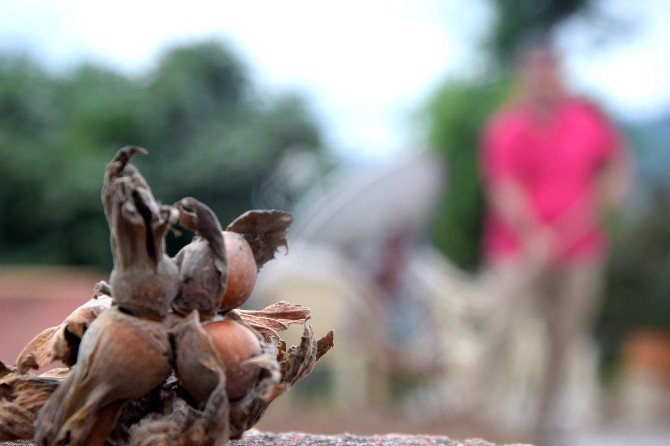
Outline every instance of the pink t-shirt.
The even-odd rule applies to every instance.
[[[541,125],[535,122],[529,111],[519,108],[500,111],[491,119],[483,135],[481,158],[483,179],[487,189],[495,188],[498,181],[506,178],[515,180],[523,189],[538,220],[552,229],[558,237],[558,247],[562,263],[570,263],[577,260],[600,258],[605,254],[607,247],[605,232],[598,223],[596,198],[598,174],[601,168],[613,158],[621,156],[621,138],[617,131],[595,106],[578,99],[566,99],[555,112],[554,119]],[[484,248],[487,258],[494,261],[516,256],[521,250],[516,232],[489,209],[485,224]]]

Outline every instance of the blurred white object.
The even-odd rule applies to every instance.
[[[315,199],[310,197],[298,208],[291,236],[299,241],[329,244],[340,249],[357,252],[363,247],[382,242],[387,235],[407,226],[422,231],[435,208],[438,198],[443,191],[445,182],[441,160],[433,154],[426,152],[420,152],[408,157],[377,169],[369,169],[346,176],[340,172],[335,172],[332,179],[335,183],[331,190]]]
[[[370,363],[383,367],[383,356],[390,339],[385,338],[384,327],[388,320],[375,295],[377,291],[365,262],[379,253],[379,248],[394,234],[408,229],[411,238],[423,232],[445,185],[441,160],[431,153],[417,152],[403,159],[375,169],[363,169],[357,172],[335,171],[298,205],[291,231],[291,255],[280,258],[264,267],[253,297],[265,303],[281,298],[310,307],[313,315],[311,323],[318,335],[331,327],[335,329],[337,346],[321,366],[330,367],[334,382],[333,403],[345,407],[356,403],[367,404],[369,399],[378,397],[387,391],[384,381],[370,374]]]

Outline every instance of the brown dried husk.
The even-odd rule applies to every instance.
[[[110,230],[110,241],[114,264],[110,277],[111,296],[116,304],[120,305],[130,313],[141,318],[161,320],[167,314],[170,304],[177,294],[179,286],[178,268],[165,252],[165,235],[168,229],[178,218],[177,210],[171,207],[162,205],[156,201],[147,182],[133,165],[128,163],[135,153],[147,153],[146,149],[133,146],[122,148],[107,166],[105,174],[102,195],[103,206]]]
[[[288,212],[277,210],[252,210],[244,213],[229,224],[226,230],[241,234],[249,244],[254,256],[259,271],[263,265],[269,261],[275,258],[275,254],[280,247],[288,250],[287,237],[287,233],[293,220],[292,215]]]
[[[270,403],[290,387],[308,374],[312,369],[317,360],[333,346],[333,331],[317,341],[314,335],[312,329],[305,325],[302,341],[298,346],[294,346],[287,350],[277,348],[284,344],[275,340],[263,344],[263,354],[251,361],[263,369],[254,387],[250,389],[245,397],[238,401],[230,402],[225,398],[225,380],[220,380],[200,411],[193,406],[202,406],[202,396],[196,398],[196,402],[189,405],[185,400],[194,397],[193,384],[189,381],[190,395],[185,396],[183,392],[185,382],[181,379],[163,387],[163,408],[143,417],[141,422],[132,428],[129,433],[128,444],[134,446],[159,444],[182,445],[195,444],[200,445],[227,444],[227,438],[236,439],[258,422]],[[183,336],[191,330],[190,326],[196,331],[194,319],[179,328]],[[203,362],[206,368],[214,372],[217,368],[206,358]],[[221,423],[224,412],[229,414],[226,424]],[[209,357],[210,353],[206,351],[205,358]],[[188,343],[192,348],[194,343]]]
[[[34,434],[34,424],[37,413],[54,391],[62,380],[63,369],[54,370],[39,376],[21,373],[12,367],[7,366],[0,362],[0,441],[9,441],[32,438]]]
[[[171,347],[165,327],[159,322],[140,319],[122,312],[116,306],[98,316],[82,339],[77,362],[41,410],[37,420],[36,443],[40,445],[62,444],[81,445],[103,445],[112,428],[122,405],[128,400],[140,398],[162,384],[171,372]]]
[[[201,319],[208,319],[214,315],[221,301],[226,288],[227,272],[227,261],[222,229],[218,219],[214,213],[208,206],[193,198],[186,198],[180,201],[180,225],[195,231],[198,235],[192,242],[180,250],[173,260],[179,269],[179,275],[180,285],[178,294],[171,304],[173,310],[185,316],[195,309],[199,312]],[[195,210],[194,215],[186,211],[182,206],[188,206]]]
[[[107,167],[102,195],[105,212],[110,228],[114,265],[109,284],[101,282],[96,285],[93,299],[77,309],[58,326],[45,330],[29,343],[20,354],[15,367],[0,363],[0,440],[34,439],[38,445],[64,444],[77,445],[205,445],[226,444],[257,423],[271,401],[310,372],[317,360],[333,346],[333,332],[318,340],[306,322],[310,316],[309,309],[281,302],[259,311],[234,310],[218,316],[207,306],[199,309],[198,302],[180,302],[181,314],[168,312],[173,300],[185,284],[174,261],[165,254],[164,238],[166,230],[180,217],[182,225],[197,231],[201,237],[207,244],[201,251],[212,255],[178,263],[184,274],[199,274],[203,269],[189,263],[206,257],[214,262],[218,282],[204,290],[206,300],[218,301],[225,279],[225,251],[219,245],[221,228],[215,215],[203,204],[191,198],[181,202],[197,211],[193,214],[157,203],[148,185],[137,169],[128,163],[133,154],[147,152],[137,147],[127,147],[120,150]],[[243,398],[231,402],[226,393],[226,370],[201,322],[211,317],[237,320],[256,332],[261,346],[261,354],[248,360],[260,370],[257,380],[247,390]],[[286,233],[293,219],[288,212],[274,211],[247,211],[226,229],[242,234],[252,248],[258,268],[273,258],[277,249],[286,245]],[[278,333],[292,324],[304,324],[304,331],[301,343],[288,349]],[[53,370],[38,376],[26,373],[31,369],[43,367],[58,360],[73,368]]]
[[[289,302],[281,301],[267,307],[262,310],[232,310],[231,313],[237,316],[239,319],[262,335],[265,341],[269,342],[274,339],[278,341],[282,340],[277,332],[287,330],[290,325],[297,324],[303,324],[311,317],[311,313],[309,309],[305,307],[288,303]]]
[[[192,361],[186,362],[195,370],[194,376],[214,376],[213,390],[195,391],[193,383],[182,375],[165,381],[158,393],[136,399],[122,408],[118,403],[111,408],[122,411],[110,438],[118,445],[200,445],[221,444],[222,439],[238,438],[258,422],[270,403],[311,371],[316,361],[333,346],[333,331],[317,341],[312,330],[305,322],[309,315],[309,309],[280,302],[260,311],[236,310],[230,317],[254,321],[251,327],[270,341],[263,344],[263,355],[253,361],[263,369],[256,384],[243,399],[230,404],[225,393],[225,373],[212,358],[211,344],[201,344],[206,336],[193,314],[170,330],[174,336],[180,336],[181,342],[175,343],[176,352],[192,350],[200,365],[195,367]],[[13,392],[2,391],[0,403],[1,440],[31,439],[34,433],[35,415],[63,379],[67,369],[52,371],[38,377],[19,373],[10,369],[0,381],[0,389],[8,389],[11,382]],[[301,343],[288,349],[275,330],[284,330],[293,323],[303,323],[305,326]],[[106,411],[97,422],[109,425],[110,414]],[[200,341],[184,343],[188,333]],[[84,444],[93,444],[101,439],[89,437]],[[200,349],[193,347],[200,342]],[[179,375],[180,367],[174,368]],[[268,338],[267,333],[276,334]],[[277,320],[270,316],[277,315]],[[60,400],[64,395],[57,395]]]

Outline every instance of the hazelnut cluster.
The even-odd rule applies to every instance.
[[[306,322],[310,315],[309,309],[281,302],[259,311],[239,310],[253,290],[258,270],[275,255],[278,248],[286,246],[286,235],[293,218],[284,211],[250,211],[239,217],[224,230],[212,210],[195,198],[185,198],[170,206],[159,204],[138,169],[129,162],[133,155],[147,151],[137,147],[122,148],[106,167],[102,197],[105,213],[110,229],[114,266],[108,281],[96,284],[95,297],[78,308],[59,325],[42,331],[23,349],[14,365],[8,366],[0,362],[0,440],[32,439],[39,445],[224,445],[257,423],[270,402],[311,371],[316,361],[333,346],[333,332],[317,340]],[[197,236],[172,259],[165,252],[165,234],[178,226],[193,231]],[[305,325],[301,344],[288,348],[277,333],[292,324]],[[60,361],[67,367],[36,375],[30,371]]]

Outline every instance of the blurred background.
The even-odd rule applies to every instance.
[[[571,91],[595,101],[626,135],[635,165],[634,187],[624,207],[606,222],[611,239],[606,290],[597,326],[597,355],[584,358],[598,366],[599,382],[595,387],[578,379],[570,386],[577,402],[575,412],[585,425],[585,444],[666,444],[670,439],[670,152],[670,3],[660,0],[475,0],[354,1],[216,2],[196,0],[183,4],[120,1],[102,5],[76,0],[33,2],[0,0],[0,360],[11,363],[26,342],[92,296],[92,286],[112,269],[108,233],[99,196],[105,164],[121,146],[133,144],[148,148],[151,156],[135,160],[160,200],[168,204],[189,194],[211,205],[224,225],[249,208],[278,208],[294,212],[290,255],[271,263],[260,274],[257,290],[246,306],[254,308],[282,299],[312,307],[316,333],[336,328],[336,346],[309,378],[269,409],[260,429],[371,433],[392,431],[438,433],[456,437],[481,436],[498,442],[527,440],[532,410],[521,404],[501,418],[478,416],[476,401],[486,399],[473,379],[485,348],[488,311],[481,248],[484,203],[476,150],[482,127],[511,91],[513,51],[530,30],[549,31],[562,57],[565,78]],[[534,341],[532,319],[513,365],[519,382],[507,398],[523,400],[526,382],[536,379],[543,346]],[[187,240],[169,236],[168,247],[174,254]]]

